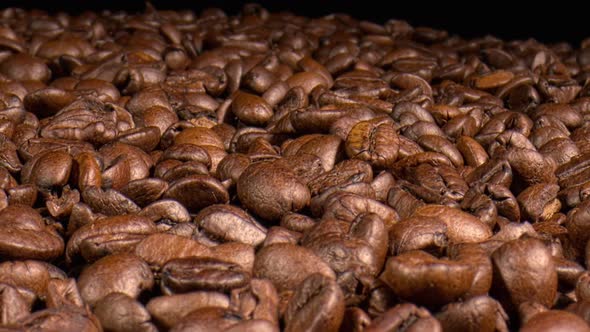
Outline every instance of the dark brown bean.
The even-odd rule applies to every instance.
[[[334,280],[323,275],[319,274],[312,274],[303,281],[298,287],[290,301],[285,314],[286,331],[300,331],[304,330],[317,331],[338,331],[342,321],[344,313],[344,297],[340,288]]]
[[[146,263],[137,256],[130,254],[119,254],[107,256],[101,259],[86,268],[81,274],[78,281],[80,289],[80,293],[85,302],[92,306],[95,305],[106,296],[114,292],[122,293],[132,298],[137,298],[142,291],[151,289],[154,284],[153,274]]]

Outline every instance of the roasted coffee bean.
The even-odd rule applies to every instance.
[[[459,167],[463,166],[464,162],[463,157],[458,149],[448,140],[443,137],[434,135],[423,135],[419,137],[418,142],[422,148],[426,151],[432,151],[441,153],[445,155],[452,162],[455,167]]]
[[[480,220],[488,225],[493,228],[495,225],[498,217],[498,213],[497,208],[492,199],[483,193],[481,191],[480,186],[475,186],[466,193],[464,198],[461,204],[461,208],[480,218]]]
[[[82,247],[87,241],[96,246],[98,244],[109,244],[110,248],[107,247],[108,250],[100,250],[104,255],[113,252],[124,252],[131,251],[140,240],[157,231],[155,224],[147,218],[133,215],[123,215],[108,218],[100,219],[85,225],[77,229],[70,238],[66,246],[66,259],[70,261],[76,259],[79,254],[81,254]]]
[[[242,331],[247,332],[278,332],[280,328],[276,325],[266,320],[258,319],[253,319],[251,320],[243,321],[232,326],[224,331],[231,332],[238,332]]]
[[[163,199],[153,203],[147,206],[140,211],[137,215],[146,217],[153,222],[159,222],[172,223],[172,224],[189,222],[191,218],[189,213],[184,206],[176,201]]]
[[[289,156],[299,154],[311,154],[317,156],[321,159],[321,163],[325,171],[330,171],[334,166],[342,157],[342,152],[341,150],[342,142],[340,138],[334,135],[317,135],[306,135],[292,141],[289,141],[283,144],[282,152],[284,156]]]
[[[375,276],[381,269],[385,261],[387,237],[383,221],[375,214],[365,214],[360,216],[351,224],[341,221],[326,219],[319,222],[314,228],[307,231],[301,242],[303,246],[310,249],[327,263],[338,274],[350,271],[354,272],[359,278],[366,275]]]
[[[4,207],[11,205],[19,205],[31,207],[34,205],[37,200],[38,192],[37,188],[33,185],[22,185],[7,190],[7,192],[4,192],[3,199],[3,203]]]
[[[399,149],[398,137],[391,119],[385,118],[377,118],[371,121],[365,121],[357,123],[351,130],[346,141],[346,152],[349,157],[354,159],[358,159],[369,162],[373,166],[380,169],[391,167],[397,158]]]
[[[568,230],[568,236],[572,242],[573,246],[579,249],[584,248],[588,240],[588,236],[586,230],[589,225],[590,219],[590,200],[586,200],[575,208],[569,211],[565,225]]]
[[[113,292],[104,297],[95,305],[94,312],[100,322],[103,329],[111,331],[145,331],[154,332],[158,330],[150,321],[151,317],[145,307],[126,294]]]
[[[32,308],[32,303],[28,302],[26,298],[21,295],[16,287],[6,284],[0,284],[0,311],[2,314],[0,320],[0,325],[7,327],[17,327],[20,321],[27,317],[30,313]]]
[[[265,279],[252,279],[249,286],[244,288],[233,290],[231,294],[232,301],[232,305],[238,307],[242,316],[246,318],[255,320],[259,319],[267,321],[277,326],[279,322],[279,313],[277,309],[280,301],[279,296],[275,288],[269,280]]]
[[[0,151],[2,152],[2,156],[0,158],[0,166],[2,166],[11,172],[17,172],[22,170],[23,166],[20,161],[17,154],[17,146],[9,138],[4,135],[0,135]],[[59,162],[57,162],[57,167],[60,167]],[[65,165],[67,168],[67,160]],[[29,172],[33,170],[30,168]],[[30,167],[32,168],[32,163]]]
[[[532,238],[523,238],[505,243],[492,254],[492,261],[494,265],[494,284],[493,291],[507,311],[512,310],[525,302],[537,302],[550,308],[555,299],[557,288],[557,275],[554,262],[549,251],[540,240]],[[532,261],[530,257],[536,257]],[[515,273],[516,269],[520,272]]]
[[[52,260],[62,255],[64,248],[64,244],[63,240],[53,227],[45,225],[40,214],[31,208],[23,205],[11,205],[0,211],[0,251],[5,259],[22,259]]]
[[[397,330],[407,328],[419,331],[441,331],[443,330],[440,323],[425,309],[411,304],[399,304],[375,319],[373,321],[364,331],[371,331]]]
[[[466,174],[465,179],[467,183],[471,186],[477,183],[499,185],[508,188],[512,185],[513,175],[511,164],[506,159],[495,159],[497,158],[486,161],[470,172]]]
[[[239,265],[242,269],[244,271],[251,275],[253,274],[253,268],[255,261],[255,252],[254,247],[240,242],[226,242],[218,245],[212,248],[210,256],[215,259]]]
[[[210,256],[211,252],[210,248],[190,238],[192,234],[192,228],[191,233],[186,237],[173,234],[158,233],[149,236],[140,241],[135,248],[135,254],[140,257],[149,264],[154,266],[161,267],[167,262],[172,259],[188,257],[195,257]]]
[[[56,88],[50,87],[43,89],[27,94],[23,103],[27,110],[37,115],[38,117],[43,118],[54,115],[60,110],[74,101],[75,97],[71,92]]]
[[[557,179],[554,173],[556,168],[556,166],[552,160],[545,157],[536,151],[528,149],[512,148],[506,152],[506,157],[515,175],[527,185],[532,185],[540,183],[556,183]]]
[[[70,332],[79,331],[97,332],[102,331],[102,327],[97,317],[87,308],[81,308],[74,306],[62,306],[64,307],[47,309],[38,311],[30,315],[20,323],[25,330],[34,331],[39,331],[46,330]]]
[[[210,205],[228,203],[229,199],[229,195],[227,191],[220,182],[211,176],[203,175],[193,175],[179,179],[171,183],[168,189],[162,197],[173,199],[184,205],[188,211],[194,213]]]
[[[360,215],[366,213],[373,213],[379,215],[383,221],[387,229],[389,229],[399,221],[399,217],[396,211],[390,207],[375,200],[367,197],[351,193],[341,192],[337,192],[327,198],[324,204],[324,212],[321,219],[332,219],[330,218],[351,222]]]
[[[145,178],[149,175],[149,169],[152,165],[152,161],[148,154],[139,148],[131,145],[120,143],[112,143],[114,144],[104,145],[99,151],[105,165],[105,169],[103,173],[103,179],[105,178],[105,174],[109,174],[108,169],[112,165],[116,165],[120,163],[129,164],[129,174],[124,174],[130,177],[128,181],[122,181],[121,186],[114,184],[118,184],[118,174],[112,174],[113,188],[118,189],[123,186],[129,181]]]
[[[281,218],[280,225],[285,228],[297,232],[304,232],[311,228],[315,225],[315,221],[311,218],[307,216],[301,214],[293,213],[287,213]]]
[[[373,180],[373,171],[370,165],[365,162],[357,160],[345,160],[338,164],[331,170],[321,174],[312,179],[308,184],[312,195],[316,195],[332,187],[360,182],[369,183]]]
[[[467,298],[471,296],[485,294],[491,287],[491,264],[484,252],[480,248],[462,247],[452,260],[445,260],[439,259],[423,251],[410,251],[389,259],[383,273],[379,278],[393,289],[394,293],[403,299],[407,299],[420,304],[439,306],[453,302],[461,298]],[[432,293],[438,296],[431,297]]]
[[[165,294],[182,293],[190,291],[209,290],[226,291],[243,286],[249,282],[250,278],[249,274],[243,271],[239,265],[210,258],[204,258],[189,257],[170,260],[162,267],[162,277],[161,281],[162,289]]]
[[[82,192],[82,198],[84,202],[89,205],[94,212],[110,216],[115,216],[125,214],[131,214],[139,212],[140,208],[132,201],[116,190],[112,189],[109,189],[105,191],[96,187],[89,187]]]
[[[559,186],[555,184],[538,184],[529,187],[519,194],[517,198],[521,209],[521,216],[533,222],[548,220],[561,209],[561,204],[556,197],[559,190]]]
[[[46,304],[48,308],[56,308],[69,305],[80,307],[84,307],[84,302],[79,292],[75,279],[60,279],[54,278],[49,281],[47,287],[47,293]]]
[[[248,166],[240,176],[237,183],[237,191],[240,202],[257,215],[265,219],[272,220],[280,219],[285,213],[292,212],[296,212],[309,204],[310,198],[310,193],[308,188],[298,180],[295,174],[289,169],[271,162],[260,162]]]
[[[167,328],[174,326],[180,320],[189,313],[202,308],[213,307],[228,308],[230,303],[229,297],[223,293],[206,291],[188,292],[187,293],[162,296],[152,298],[145,306],[156,322]]]
[[[170,331],[174,332],[205,331],[227,331],[231,327],[236,325],[242,321],[242,317],[238,314],[229,309],[213,307],[206,307],[193,311],[178,321]]]
[[[48,296],[50,279],[66,279],[66,274],[61,270],[55,266],[45,262],[30,260],[23,261],[7,261],[0,264],[0,282],[6,284],[22,289],[27,290],[33,293],[31,301],[34,301],[35,297],[44,298]],[[31,296],[25,291],[21,291],[20,294],[25,296],[26,300]]]
[[[286,331],[300,331],[304,330],[313,331],[338,331],[343,319],[345,306],[344,301],[344,297],[340,288],[334,280],[321,274],[312,274],[301,283],[290,300],[285,315]]]
[[[476,88],[485,90],[490,89],[497,88],[508,83],[514,76],[513,72],[502,70],[499,70],[479,76],[474,79],[474,85]]]
[[[234,185],[238,180],[243,171],[246,169],[251,162],[251,159],[247,155],[238,153],[229,154],[221,160],[218,166],[217,174],[219,179],[223,181],[227,180],[231,180]]]
[[[588,287],[589,286],[590,286],[589,282],[590,280],[588,272],[583,272],[578,278],[576,282],[575,289],[576,297],[584,301],[588,300],[590,295],[588,291],[590,291]]]
[[[25,183],[35,184],[37,187],[47,189],[54,187],[59,187],[63,186],[68,182],[73,162],[72,158],[68,153],[60,151],[53,152],[49,152],[39,155],[28,161],[28,163],[23,166],[22,175],[22,181]]]
[[[98,99],[90,98],[83,98],[73,102],[66,107],[62,109],[53,117],[51,122],[41,128],[41,136],[48,138],[56,138],[80,140],[101,144],[107,143],[115,138],[121,129],[125,130],[130,128],[129,124],[123,125],[122,121],[131,120],[131,116],[127,111],[116,105],[111,103],[104,103]]]
[[[80,293],[85,302],[92,306],[95,305],[106,296],[112,293],[117,292],[122,293],[132,298],[137,298],[142,291],[151,289],[154,283],[153,275],[147,264],[137,256],[130,254],[115,254],[103,258],[86,268],[81,274],[78,281],[80,289]]]
[[[561,330],[561,329],[569,331],[590,331],[587,323],[581,318],[569,312],[557,310],[549,310],[551,311],[542,312],[533,316],[522,326],[521,330],[526,332],[530,331],[547,330]]]
[[[490,228],[478,219],[469,214],[459,210],[440,205],[426,205],[416,209],[412,215],[412,217],[419,218],[432,218],[447,225],[448,232],[447,234],[453,243],[470,243],[483,241],[489,238],[492,234]]]
[[[18,81],[48,81],[51,77],[51,71],[43,61],[42,59],[30,55],[26,53],[18,53],[12,55],[5,59],[0,66],[0,73],[11,79]]]
[[[452,331],[456,330],[467,331],[508,331],[508,327],[506,321],[508,317],[498,302],[487,296],[479,296],[470,299],[462,303],[452,303],[445,307],[441,312],[436,315],[437,320],[440,322],[444,331]]]
[[[411,193],[406,190],[398,183],[393,187],[389,191],[387,199],[387,204],[392,207],[397,211],[399,215],[402,220],[406,219],[414,213],[415,209],[421,206],[425,205],[425,203],[417,198]]]
[[[479,143],[473,139],[467,136],[461,136],[457,141],[457,148],[461,153],[466,164],[473,167],[477,167],[481,165],[487,161],[489,157],[487,153]]]
[[[330,278],[335,278],[333,270],[310,250],[296,245],[279,243],[264,247],[257,252],[254,268],[254,273],[257,278],[266,278],[272,281],[279,292],[286,290],[293,290],[311,274],[318,273]]]
[[[55,218],[64,218],[70,215],[74,205],[80,202],[80,193],[76,190],[70,190],[69,185],[63,188],[61,197],[58,197],[51,194],[47,196],[45,204],[47,208],[50,215]]]
[[[168,183],[170,183],[193,175],[209,175],[209,171],[205,165],[199,162],[192,161],[184,162],[179,162],[178,160],[174,160],[175,164],[171,164],[171,168],[165,171],[165,173],[160,178]]]
[[[259,245],[263,241],[266,236],[266,229],[253,218],[244,211],[236,207],[224,205],[213,205],[202,210],[195,218],[195,222],[199,228],[214,238],[222,239],[224,241],[236,241],[255,246]]]
[[[232,103],[232,112],[242,121],[247,124],[256,125],[263,125],[272,117],[273,113],[272,108],[267,104],[265,100],[258,96],[238,91],[235,96]]]
[[[165,150],[162,156],[162,160],[166,160],[170,159],[177,160],[184,162],[189,162],[191,161],[198,162],[208,167],[211,165],[211,159],[209,155],[206,150],[200,147],[190,143],[177,143]]]
[[[366,313],[361,309],[357,307],[353,307],[346,309],[341,327],[340,328],[341,331],[349,331],[351,332],[364,331],[371,322],[371,320],[367,313]]]

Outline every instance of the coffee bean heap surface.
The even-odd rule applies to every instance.
[[[233,16],[219,9],[177,11],[159,10],[148,4],[144,12],[85,12],[79,15],[10,8],[0,12],[0,331],[119,332],[168,331],[258,331],[376,332],[381,331],[590,331],[590,97],[590,38],[575,46],[565,43],[546,45],[534,40],[504,41],[491,36],[471,40],[392,19],[381,25],[340,14],[311,18],[272,12],[252,3]]]

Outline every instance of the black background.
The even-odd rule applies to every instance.
[[[475,37],[491,34],[507,40],[533,38],[548,43],[567,41],[577,47],[582,39],[590,36],[590,10],[586,8],[590,6],[582,1],[575,2],[546,0],[526,3],[518,0],[508,1],[431,1],[409,0],[400,1],[392,0],[337,1],[333,0],[316,0],[282,1],[260,0],[255,2],[260,3],[272,11],[290,11],[300,15],[316,17],[335,12],[347,13],[357,18],[382,23],[391,18],[403,19],[415,26],[428,26],[447,30],[451,33],[467,37]],[[75,1],[71,0],[21,1],[0,1],[0,7],[14,6],[18,7],[43,9],[51,12],[62,11],[74,13],[86,10],[96,10],[109,9],[135,12],[143,10],[145,2],[136,0],[102,1]],[[198,12],[207,7],[221,7],[229,14],[236,14],[243,5],[244,1],[176,0],[152,0],[157,9],[191,9]]]

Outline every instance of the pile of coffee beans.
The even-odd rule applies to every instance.
[[[414,27],[399,19],[380,25],[341,14],[312,18],[271,12],[253,3],[232,16],[217,8],[198,12],[157,10],[148,4],[143,13],[87,12],[78,15],[11,8],[0,10],[0,331],[214,331],[345,331],[590,331],[590,127],[590,43],[546,45],[534,40],[504,41],[490,36],[468,40],[432,28]]]

